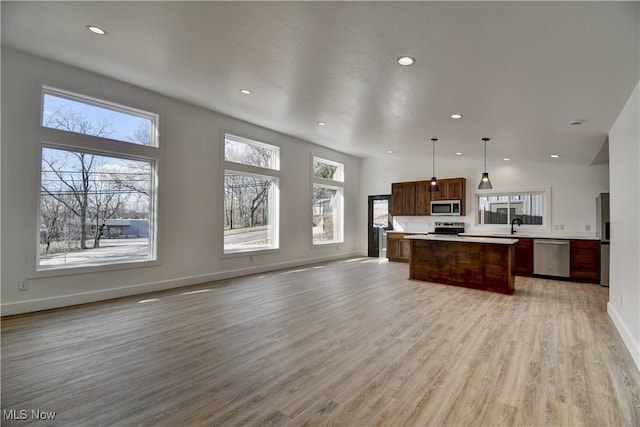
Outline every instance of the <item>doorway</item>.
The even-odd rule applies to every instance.
[[[381,257],[381,251],[386,251],[386,230],[393,230],[391,211],[391,195],[377,195],[373,196],[368,196],[368,257]]]

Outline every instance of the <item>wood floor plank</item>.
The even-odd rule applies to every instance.
[[[640,375],[606,312],[608,290],[597,285],[518,277],[514,296],[409,280],[407,264],[381,263],[376,259],[354,258],[58,310],[2,318],[2,409],[56,411],[54,426],[224,426],[228,425],[275,426],[427,426],[436,425],[463,426],[640,426]],[[3,426],[48,425],[36,420],[11,420],[4,416]]]

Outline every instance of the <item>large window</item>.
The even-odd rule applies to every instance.
[[[477,225],[509,225],[515,219],[519,219],[523,225],[538,228],[547,227],[547,208],[545,200],[546,191],[523,191],[521,192],[505,192],[486,194],[477,194],[477,201],[478,205],[477,216]]]
[[[312,164],[313,184],[312,209],[313,226],[312,231],[312,238],[313,244],[321,244],[338,243],[343,242],[343,196],[344,166],[340,163],[315,157]]]
[[[278,187],[279,149],[275,146],[227,134],[225,138],[224,213],[224,250],[225,254],[278,248]]]
[[[40,191],[37,270],[46,270],[148,261],[155,259],[155,170],[157,150],[153,145],[157,144],[155,132],[157,118],[151,113],[126,114],[130,109],[105,102],[105,107],[98,100],[88,97],[85,103],[81,95],[45,88],[43,92],[42,126],[80,135],[72,137],[44,133],[46,139],[41,146]],[[120,138],[133,144],[113,144],[111,140]]]

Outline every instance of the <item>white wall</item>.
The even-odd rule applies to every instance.
[[[610,194],[611,230],[610,299],[608,305],[608,312],[615,324],[639,368],[640,368],[640,174],[639,170],[640,160],[640,82],[630,97],[609,134],[610,154],[610,173],[611,189]]]
[[[359,254],[360,238],[358,231],[360,160],[313,144],[94,74],[12,50],[2,48],[2,148],[1,171],[2,212],[1,285],[3,315],[80,303],[212,280],[282,267]],[[40,96],[43,84],[142,109],[160,114],[159,219],[160,265],[48,277],[34,277],[37,224]],[[281,149],[280,199],[281,207],[280,251],[227,258],[222,253],[223,229],[222,191],[222,139],[224,131],[278,145]],[[345,244],[313,248],[311,242],[311,183],[310,168],[312,154],[345,164]],[[18,292],[18,281],[29,279],[28,291]]]
[[[595,199],[599,193],[609,191],[608,165],[589,166],[540,164],[528,164],[513,160],[509,162],[488,160],[487,167],[494,190],[533,189],[551,189],[551,219],[549,231],[560,234],[585,235],[595,235],[596,227],[596,216]],[[426,152],[423,159],[397,157],[392,155],[388,157],[363,159],[361,163],[363,200],[360,207],[366,212],[366,195],[390,194],[391,190],[390,182],[395,182],[430,179],[431,173],[431,153]],[[397,228],[410,231],[432,230],[434,221],[453,220],[465,222],[467,230],[473,232],[475,225],[474,196],[484,168],[483,163],[462,158],[454,160],[438,160],[436,155],[436,171],[439,178],[465,177],[467,181],[467,215],[463,217],[442,217],[434,216],[412,217],[401,217],[397,219]],[[361,229],[366,230],[366,215],[361,215]],[[563,231],[554,230],[553,225],[563,225]]]

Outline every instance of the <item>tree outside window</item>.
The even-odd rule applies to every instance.
[[[42,147],[40,230],[40,267],[112,263],[115,256],[123,262],[149,258],[149,235],[151,162],[141,161],[47,147]],[[126,238],[126,242],[112,240],[117,238]]]
[[[138,150],[148,151],[151,158],[155,154],[154,146],[158,144],[153,133],[156,125],[156,117],[112,104],[101,105],[99,100],[45,87],[43,94],[42,128],[82,135],[107,143],[112,154],[98,154],[86,149],[84,136],[70,139],[62,144],[42,143],[41,154],[39,233],[40,247],[37,269],[46,270],[57,268],[92,266],[154,259],[152,234],[154,213],[152,208],[154,160],[143,160],[132,154],[128,147],[112,144],[113,139],[146,146]]]
[[[278,148],[274,146],[226,134],[225,143],[224,211],[224,253],[230,253],[278,248],[277,226],[278,222],[277,208],[278,200],[278,181],[273,171],[278,168]]]
[[[316,157],[314,157],[312,164],[313,185],[312,204],[312,240],[313,244],[322,244],[343,242],[343,189],[342,184],[344,177],[344,166],[340,163]]]

